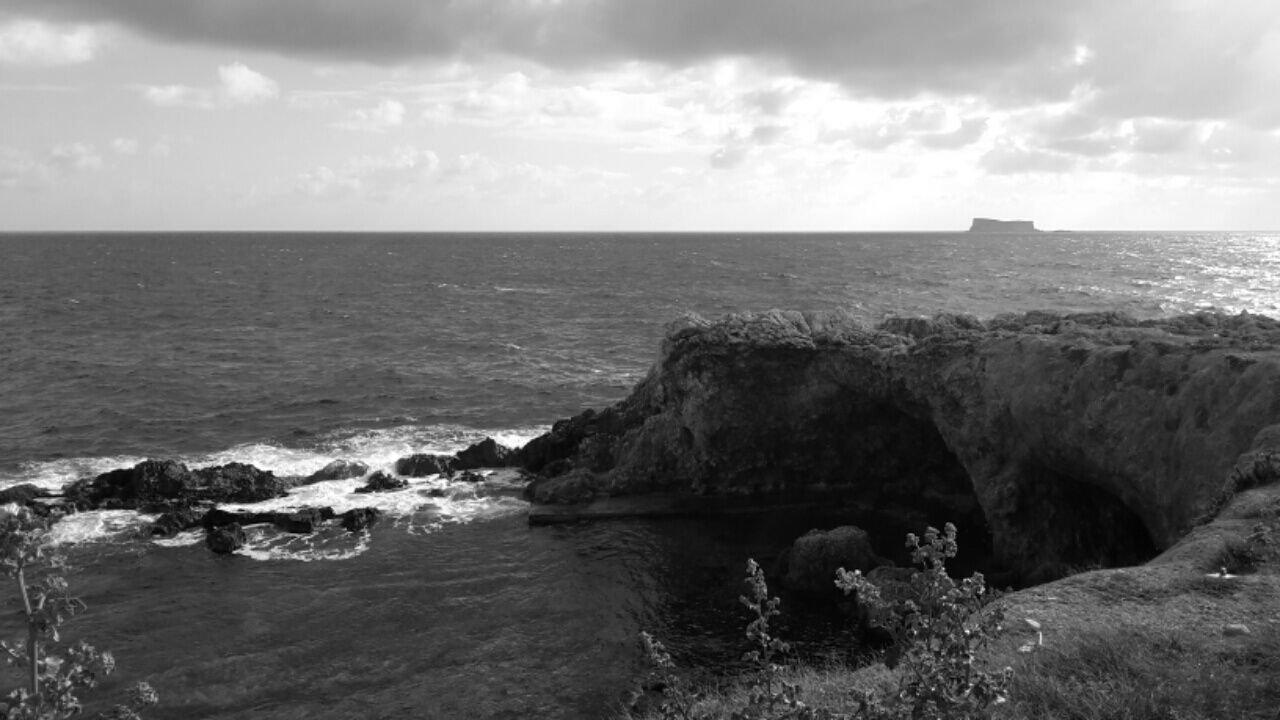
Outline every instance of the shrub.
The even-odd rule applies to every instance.
[[[865,698],[864,716],[874,718],[979,717],[1006,700],[1012,670],[990,672],[975,664],[976,654],[999,632],[1002,614],[997,608],[982,612],[989,598],[981,572],[957,583],[945,573],[945,562],[957,554],[956,527],[948,522],[942,532],[929,526],[922,540],[913,533],[906,536],[913,560],[923,570],[913,576],[911,598],[886,604],[876,587],[858,572],[837,571],[836,585],[847,594],[856,593],[859,601],[872,609],[895,639],[893,664],[897,665],[900,677],[897,695],[887,698]]]
[[[17,641],[0,641],[0,647],[8,664],[20,669],[24,677],[22,685],[10,692],[0,706],[3,717],[15,720],[57,720],[81,713],[82,707],[76,692],[96,687],[100,679],[114,671],[115,663],[110,651],[99,651],[83,640],[68,647],[61,644],[60,625],[86,607],[80,599],[71,595],[66,580],[53,572],[62,566],[62,558],[47,548],[48,523],[25,508],[10,507],[0,510],[0,564],[6,576],[14,579],[22,604],[22,615],[25,626],[23,635]],[[138,718],[137,710],[157,702],[156,692],[147,683],[139,683],[130,690],[128,701],[107,712],[105,718]]]
[[[1012,671],[989,672],[975,665],[975,655],[1000,630],[1001,613],[985,606],[989,598],[981,573],[958,583],[945,574],[945,562],[956,555],[956,528],[948,523],[942,532],[928,527],[922,539],[911,533],[906,540],[914,561],[924,569],[913,577],[911,599],[888,602],[860,572],[837,571],[836,585],[847,594],[856,593],[860,602],[872,609],[895,638],[896,688],[891,692],[854,692],[853,711],[840,713],[801,702],[799,683],[787,682],[775,658],[789,651],[787,644],[771,634],[770,619],[780,614],[778,597],[770,598],[763,573],[753,560],[748,560],[746,581],[751,592],[739,598],[753,616],[745,631],[754,648],[745,657],[757,665],[744,705],[726,713],[731,720],[901,720],[905,719],[983,717],[1006,698]],[[691,692],[685,682],[676,676],[669,654],[650,635],[641,633],[649,658],[664,675],[663,720],[700,720],[714,716],[697,710],[703,694]]]

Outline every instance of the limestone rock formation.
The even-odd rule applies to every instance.
[[[1043,312],[1001,316],[985,322],[966,316],[892,320],[869,328],[847,315],[771,311],[730,316],[714,323],[692,315],[670,325],[656,365],[630,396],[612,407],[561,421],[518,453],[527,470],[539,475],[525,492],[534,503],[562,503],[661,491],[712,496],[775,495],[817,490],[835,491],[856,511],[901,518],[904,531],[950,520],[969,538],[988,531],[997,561],[1033,579],[1053,577],[1072,567],[1138,562],[1171,545],[1217,506],[1237,461],[1266,427],[1280,423],[1280,325],[1262,316],[1201,314],[1144,322],[1114,313],[1065,315]],[[1271,473],[1271,456],[1259,455],[1238,473]]]
[[[1002,220],[987,218],[974,218],[968,231],[973,232],[997,233],[1004,232],[1038,232],[1033,221],[1021,220]]]

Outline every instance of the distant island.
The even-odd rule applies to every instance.
[[[974,218],[968,232],[1041,232],[1034,225],[1034,221],[1024,220],[1001,220],[986,218]]]

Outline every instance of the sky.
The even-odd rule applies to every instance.
[[[965,230],[973,216],[1034,220],[1041,229],[1280,230],[1280,3],[1275,0],[223,0],[0,0],[0,231],[124,230],[559,231],[814,231]]]

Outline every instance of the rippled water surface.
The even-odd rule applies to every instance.
[[[309,474],[333,459],[361,460],[380,470],[412,451],[453,451],[487,434],[516,445],[561,417],[620,399],[652,364],[665,323],[688,311],[710,316],[741,310],[845,308],[872,323],[887,316],[963,312],[984,316],[1031,309],[1118,310],[1145,317],[1204,309],[1280,314],[1280,234],[1106,233],[999,235],[957,233],[817,235],[0,235],[0,486],[30,481],[50,487],[150,457],[176,458],[194,466],[246,461],[285,475]],[[803,527],[753,521],[616,523],[566,528],[529,528],[509,477],[474,487],[430,477],[375,501],[389,516],[365,538],[328,530],[303,540],[256,527],[245,555],[214,558],[194,534],[161,544],[135,538],[148,519],[128,512],[84,514],[58,530],[73,560],[71,578],[92,606],[71,627],[117,652],[123,679],[149,678],[165,698],[157,718],[406,717],[598,717],[608,714],[641,673],[634,633],[645,627],[668,639],[681,657],[736,655],[740,564],[749,553],[766,559]],[[354,480],[317,485],[276,504],[284,506],[356,504]]]

